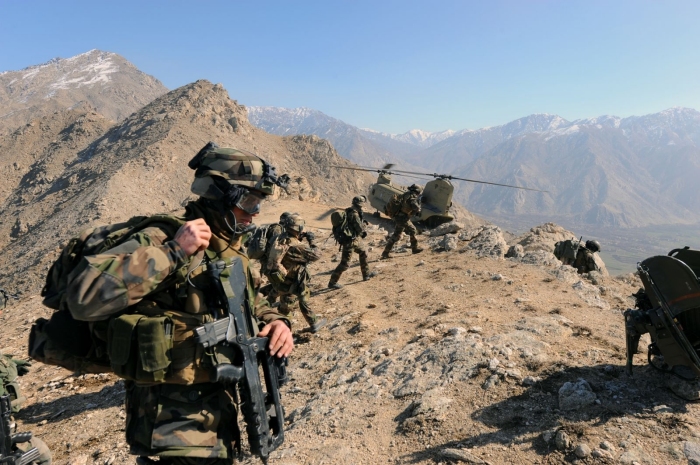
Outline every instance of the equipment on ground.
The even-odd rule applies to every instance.
[[[388,164],[381,168],[354,167],[331,165],[336,168],[372,172],[378,172],[378,181],[370,186],[367,197],[371,206],[376,209],[375,216],[379,216],[393,197],[402,195],[408,188],[392,182],[391,175],[413,178],[424,179],[434,178],[426,183],[422,190],[421,202],[422,206],[420,213],[411,219],[414,224],[427,228],[432,228],[451,221],[455,218],[449,212],[452,202],[454,187],[451,181],[457,180],[541,192],[548,192],[530,188],[462,178],[445,174],[429,173],[422,173],[398,170],[392,170],[393,164]],[[413,184],[411,187],[420,189],[419,185]]]
[[[648,348],[648,361],[653,367],[688,380],[696,380],[700,375],[700,284],[697,279],[700,272],[700,251],[687,248],[674,249],[666,256],[656,256],[648,258],[637,264],[637,270],[645,288],[634,295],[637,301],[636,308],[626,310],[624,314],[625,320],[627,359],[627,373],[632,375],[633,356],[637,351],[641,335],[649,333],[652,341]]]

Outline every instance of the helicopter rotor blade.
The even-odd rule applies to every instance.
[[[452,179],[465,181],[469,182],[485,184],[512,188],[532,191],[549,193],[549,191],[512,185],[496,183],[484,181],[462,178],[450,176],[445,176],[446,179]]]
[[[331,208],[327,211],[323,213],[316,218],[315,219],[316,221],[320,221],[324,220],[329,217],[332,213],[336,211],[343,210],[343,208],[338,207],[334,207],[332,208]]]
[[[360,171],[373,172],[391,175],[398,174],[403,177],[415,178],[418,179],[429,180],[429,177],[419,176],[404,174],[404,172],[394,171],[388,171],[384,169],[371,168],[357,167],[349,167],[338,165],[330,165],[331,167],[343,169],[353,170]],[[419,173],[411,173],[414,174],[421,174]]]
[[[549,191],[505,184],[483,181],[464,178],[457,177],[449,175],[442,175],[435,173],[420,173],[398,170],[394,170],[395,173],[406,174],[413,174],[427,176],[431,176],[435,178],[442,178],[450,180],[460,180],[469,182],[485,184],[506,187],[514,188],[523,190],[527,190],[539,192],[544,192],[548,193]]]

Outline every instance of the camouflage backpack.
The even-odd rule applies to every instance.
[[[351,242],[353,239],[353,235],[348,226],[347,219],[347,212],[343,210],[333,212],[331,216],[332,230],[332,234],[335,240],[342,245]]]
[[[394,194],[387,204],[386,204],[384,209],[384,213],[391,218],[395,217],[396,215],[402,211],[403,202],[402,201],[402,197],[398,194]]]
[[[565,259],[572,261],[576,259],[577,254],[578,250],[581,246],[580,240],[570,239],[565,241],[560,241],[555,244],[554,254],[556,258],[560,260]]]
[[[28,371],[26,367],[30,364],[27,362],[15,360],[7,356],[0,354],[0,396],[9,395],[11,402],[11,413],[18,413],[22,404],[26,399],[21,393],[17,377],[23,375]]]
[[[257,227],[250,237],[245,242],[246,255],[251,259],[261,260],[268,253],[271,246],[274,241],[275,237],[283,231],[282,226],[278,223],[273,223],[273,224]]]
[[[84,256],[99,254],[123,243],[134,233],[155,224],[167,232],[169,237],[174,237],[177,231],[186,221],[182,218],[165,215],[155,215],[148,217],[142,216],[134,217],[125,222],[85,230],[77,237],[72,238],[64,248],[48,272],[45,285],[41,293],[44,305],[55,310],[50,319],[40,318],[36,320],[30,331],[28,350],[31,357],[46,364],[60,366],[79,373],[99,373],[112,371],[107,353],[107,334],[110,320],[88,322],[75,320],[68,309],[65,300],[69,276],[76,268]]]

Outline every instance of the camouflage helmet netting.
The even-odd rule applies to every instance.
[[[352,204],[355,205],[360,205],[366,202],[366,197],[363,195],[359,196],[355,196],[352,200]]]
[[[217,147],[206,151],[201,157],[201,161],[196,170],[195,179],[191,187],[191,191],[200,196],[214,200],[220,200],[224,192],[218,187],[214,177],[233,185],[238,185],[259,191],[267,195],[272,195],[274,191],[274,184],[263,178],[265,162],[256,155],[248,151],[232,148],[221,148]]]
[[[415,184],[413,184],[407,189],[410,191],[416,192],[420,194],[422,192],[422,188],[419,186]]]
[[[288,230],[294,231],[300,234],[304,228],[305,224],[304,219],[300,215],[296,214],[291,214],[293,215],[288,216],[285,222],[285,228]]]

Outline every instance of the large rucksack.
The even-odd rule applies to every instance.
[[[165,215],[155,215],[148,217],[142,216],[134,217],[125,222],[85,230],[78,236],[71,239],[48,271],[45,285],[41,293],[44,305],[56,310],[49,319],[39,318],[32,327],[29,338],[28,350],[31,357],[46,364],[60,366],[79,373],[99,373],[112,371],[107,353],[107,334],[110,320],[88,322],[75,320],[66,306],[66,292],[69,274],[78,266],[84,256],[99,254],[117,246],[129,239],[131,235],[152,225],[156,225],[172,237],[185,222],[183,218]]]
[[[394,194],[386,205],[385,204],[384,213],[391,218],[395,217],[399,213],[402,211],[402,197],[398,194]]]
[[[331,214],[332,234],[335,240],[342,245],[351,242],[354,237],[348,226],[347,217],[347,213],[344,209],[339,211],[336,211]]]
[[[264,225],[256,228],[252,235],[248,239],[245,245],[246,253],[249,258],[259,260],[266,254],[270,236],[270,225]]]
[[[577,254],[578,250],[581,246],[581,240],[569,239],[570,240],[560,241],[555,244],[554,254],[556,258],[560,260],[567,259],[572,262],[576,259]]]

